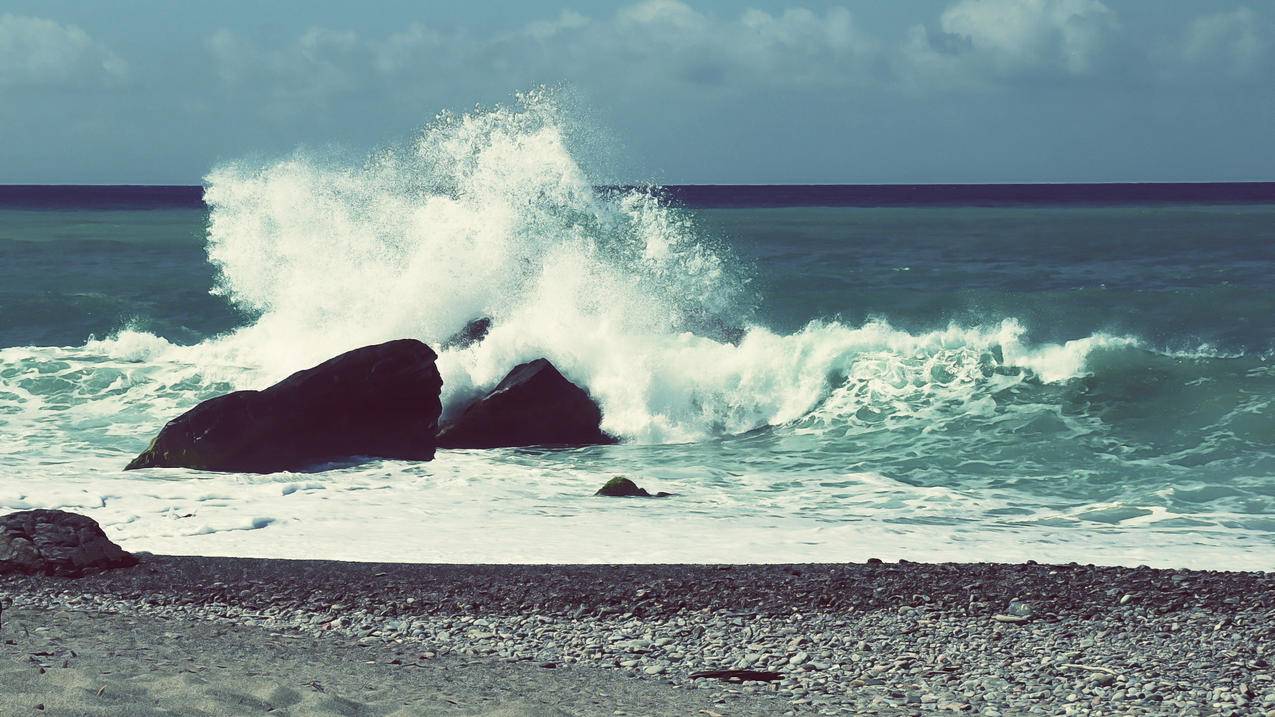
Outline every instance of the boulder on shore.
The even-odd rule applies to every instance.
[[[618,476],[611,479],[601,488],[595,492],[594,496],[613,497],[637,497],[658,498],[669,497],[673,494],[662,491],[652,495],[645,489],[638,486],[630,479]]]
[[[134,566],[139,560],[109,540],[96,522],[85,516],[58,510],[45,510],[41,509],[11,513],[0,517],[0,574],[12,572],[69,576],[77,576],[90,571]]]
[[[459,417],[441,431],[438,437],[438,446],[442,448],[486,448],[543,445],[591,445],[616,443],[615,439],[600,430],[601,410],[585,391],[565,378],[548,360],[542,358],[517,366],[490,392],[467,407]]]
[[[423,343],[413,339],[401,339],[349,351],[259,391],[239,391],[207,400],[166,424],[147,449],[125,468],[180,467],[202,470],[265,473],[308,468],[322,463],[360,457],[429,461],[434,455],[442,380],[435,364],[436,353]]]

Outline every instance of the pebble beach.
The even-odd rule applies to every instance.
[[[453,566],[161,556],[143,554],[140,566],[74,579],[10,575],[0,579],[0,595],[9,605],[1,632],[5,681],[26,686],[1,699],[6,714],[93,714],[93,692],[79,683],[126,683],[138,714],[326,714],[310,681],[337,685],[320,694],[363,705],[344,714],[876,714],[1275,715],[1275,574],[1074,565],[895,563],[721,566]],[[251,674],[260,687],[249,702],[211,699],[170,709],[153,684],[157,674],[173,677],[221,650],[250,651],[258,641],[268,645],[276,672],[290,660],[305,662],[310,673]],[[152,661],[112,677],[116,639],[135,645],[127,659]],[[84,672],[70,701],[56,675],[67,668]],[[350,665],[367,674],[359,686],[340,681]],[[235,670],[251,670],[251,661],[231,660]],[[699,674],[738,670],[745,678]],[[163,638],[201,632],[199,641]]]

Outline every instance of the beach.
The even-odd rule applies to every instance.
[[[1111,0],[429,2],[128,3],[7,1],[0,9],[0,329],[0,715],[151,716],[789,717],[851,715],[1275,717],[1275,72],[1275,2]]]
[[[625,707],[628,714],[678,714],[712,706],[712,697],[672,692],[662,686],[596,670],[566,666],[555,670],[482,658],[424,659],[406,646],[360,645],[352,640],[319,639],[174,615],[157,621],[149,616],[59,609],[25,610],[10,616],[10,635],[17,634],[14,644],[3,644],[4,664],[0,671],[6,690],[0,708],[5,715],[243,715],[247,714],[316,715],[399,715],[444,714],[503,716],[608,714]],[[767,714],[759,706],[733,714]]]
[[[1275,709],[1272,669],[1275,575],[1074,565],[889,563],[743,566],[463,566],[157,556],[143,554],[140,566],[73,579],[20,576],[0,577],[0,594],[14,603],[4,615],[2,680],[10,686],[0,710],[7,714],[719,714],[1271,714]],[[729,669],[780,673],[774,681],[729,682],[692,674]]]

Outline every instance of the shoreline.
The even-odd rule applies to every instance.
[[[441,665],[452,659],[521,667],[562,680],[636,682],[656,689],[641,712],[695,714],[704,698],[721,714],[809,713],[916,714],[1259,714],[1275,712],[1275,573],[1215,572],[1073,565],[888,563],[789,565],[428,565],[143,555],[138,567],[71,579],[22,576],[0,576],[0,594],[14,601],[14,610],[157,618],[154,623],[233,625],[232,644],[241,630],[286,634],[350,649],[411,651]],[[727,668],[782,672],[778,682],[734,684],[689,677],[694,672]]]

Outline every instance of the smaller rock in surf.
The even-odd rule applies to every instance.
[[[470,321],[460,330],[445,340],[442,345],[441,349],[465,349],[482,342],[486,337],[492,325],[492,320],[487,317],[481,317]]]
[[[490,392],[467,407],[457,419],[441,431],[438,437],[438,446],[442,448],[480,448],[611,444],[617,441],[600,429],[601,410],[583,389],[568,380],[545,358],[518,365]]]
[[[638,486],[630,479],[618,476],[608,481],[602,488],[595,492],[594,496],[613,497],[638,497],[657,498],[670,497],[672,493],[662,492],[652,494],[645,489]]]
[[[138,559],[110,541],[97,523],[86,516],[59,510],[45,510],[41,509],[11,513],[0,517],[0,574],[14,572],[30,574],[43,574],[73,577],[97,570],[130,567],[138,563]]]

